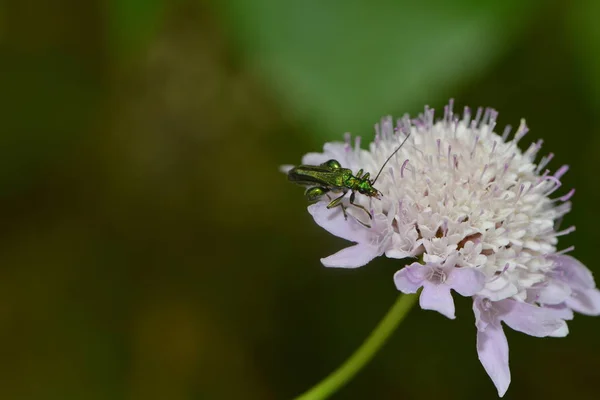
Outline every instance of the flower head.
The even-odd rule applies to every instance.
[[[374,176],[383,168],[377,180],[369,182],[382,194],[378,197],[356,193],[354,202],[371,212],[372,221],[345,196],[342,207],[326,208],[330,201],[326,196],[308,209],[317,224],[333,234],[356,244],[321,260],[325,266],[352,268],[361,266],[380,255],[398,259],[420,256],[424,263],[415,262],[396,272],[394,279],[397,289],[405,293],[414,293],[421,287],[420,304],[423,309],[435,310],[450,318],[456,317],[451,290],[463,296],[473,297],[477,331],[477,348],[480,360],[502,396],[510,383],[508,364],[508,345],[502,329],[501,321],[514,329],[533,336],[565,336],[568,332],[565,320],[571,319],[573,311],[591,315],[600,315],[600,294],[588,269],[572,257],[563,254],[569,250],[557,251],[558,237],[574,231],[573,226],[561,231],[556,229],[557,223],[570,209],[574,190],[562,191],[561,177],[569,170],[566,165],[553,172],[545,168],[554,155],[550,154],[536,161],[542,142],[533,143],[523,152],[517,145],[529,130],[523,119],[511,140],[509,126],[500,135],[495,132],[497,111],[478,109],[474,116],[467,107],[461,117],[454,115],[451,102],[446,108],[442,120],[434,121],[434,111],[428,107],[416,120],[406,116],[394,123],[391,117],[384,118],[376,127],[376,135],[368,150],[361,149],[359,137],[352,145],[349,133],[344,143],[326,143],[322,153],[308,153],[301,164],[318,165],[332,159],[355,172],[362,169]],[[406,138],[405,144],[385,163],[387,159]]]

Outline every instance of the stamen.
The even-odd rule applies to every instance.
[[[426,126],[429,130],[430,129],[433,127],[434,121],[434,109],[427,106],[426,105],[425,120]]]
[[[516,155],[516,153],[513,153],[507,161],[507,165],[508,164],[510,165],[514,159]]]
[[[504,130],[502,136],[503,141],[506,142],[510,133],[512,129],[512,126],[510,125],[506,125]]]
[[[458,116],[455,116],[451,126],[451,129],[453,133],[453,137],[456,138],[457,138],[458,127],[460,122],[460,120]]]
[[[571,208],[571,204],[568,202],[566,202],[559,205],[555,208],[555,211],[557,215],[561,216],[569,212]]]
[[[509,168],[509,164],[508,162],[504,164],[504,166],[501,176],[501,178],[504,177],[504,176]]]
[[[526,154],[532,159],[530,160],[534,160],[537,154],[541,148],[542,146],[543,140],[539,139],[536,143],[532,143],[528,149],[525,153]]]
[[[519,188],[519,190],[515,199],[515,203],[517,203],[519,201],[522,194],[524,190],[525,186],[524,184],[521,184]]]
[[[400,131],[407,135],[411,130],[411,122],[410,118],[408,114],[405,114],[399,122],[399,125]]]
[[[467,126],[468,126],[471,119],[471,111],[469,107],[467,106],[464,107],[463,116],[463,123]]]
[[[475,118],[474,117],[475,126],[479,125],[482,115],[483,111],[483,109],[482,107],[478,107]]]
[[[543,174],[539,177],[538,178],[536,185],[536,186],[540,186],[538,185],[545,180],[548,175],[550,171],[547,169],[546,169]]]
[[[494,129],[496,125],[496,120],[498,116],[498,112],[496,110],[492,109],[490,110],[489,123],[489,132],[493,132]]]
[[[482,172],[480,177],[479,179],[480,183],[481,181],[483,178],[483,177],[489,166],[489,164],[485,164],[485,165]]]
[[[555,253],[553,254],[556,255],[562,255],[572,251],[576,248],[573,245]]]
[[[344,149],[347,153],[348,152],[351,150],[351,134],[348,132],[347,131],[344,135],[344,143],[345,141]]]
[[[485,108],[484,114],[482,119],[480,127],[485,126],[483,125],[488,125],[489,120],[491,111],[491,108],[487,107],[488,108]]]
[[[514,142],[515,144],[527,134],[529,130],[526,124],[525,119],[521,119],[521,121],[518,129],[515,135]]]
[[[545,177],[550,180],[555,184],[550,190],[545,193],[545,196],[549,196],[557,190],[562,186],[562,183],[556,178],[552,176]]]
[[[406,159],[403,163],[401,167],[401,178],[404,178],[404,171],[409,162],[409,159]]]
[[[392,116],[387,116],[382,122],[382,134],[383,138],[387,139],[391,138],[394,131]]]
[[[575,189],[573,187],[567,194],[563,196],[558,198],[559,201],[565,202],[569,200],[574,194],[575,193]]]
[[[506,263],[502,271],[501,272],[496,274],[494,278],[493,278],[489,281],[490,283],[495,281],[501,277],[509,268],[509,263]]]
[[[477,135],[474,142],[473,147],[470,154],[471,159],[473,159],[474,154],[476,150],[477,146],[478,143],[480,138],[479,135]]]
[[[562,165],[564,166],[560,167],[554,175],[555,177],[559,179],[569,170],[569,166],[567,165]]]
[[[550,153],[546,156],[542,157],[542,158],[539,165],[537,167],[535,171],[537,173],[538,173],[553,159],[554,155],[553,153]]]
[[[390,167],[389,170],[390,175],[393,183],[395,187],[396,185],[397,187],[397,183],[396,181],[394,172],[394,168]],[[402,173],[401,176],[402,178]]]
[[[451,98],[449,101],[448,107],[449,115],[449,119],[452,120],[453,114],[454,99]]]
[[[552,235],[556,237],[567,235],[575,231],[576,229],[576,227],[574,226],[570,226],[570,227],[562,231],[557,232]]]
[[[432,268],[429,278],[430,281],[435,284],[441,284],[445,282],[447,278],[447,276],[445,272],[440,268]]]

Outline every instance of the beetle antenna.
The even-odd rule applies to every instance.
[[[380,169],[377,175],[373,181],[371,182],[372,186],[377,180],[386,165],[390,160],[402,147],[406,141],[407,141],[411,134],[410,130],[406,137],[398,147],[392,153],[386,160]]]

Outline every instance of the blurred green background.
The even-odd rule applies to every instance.
[[[277,166],[297,162],[305,152],[320,150],[323,141],[340,140],[345,130],[372,139],[372,126],[382,115],[420,112],[426,103],[439,110],[451,96],[462,106],[492,106],[500,111],[500,127],[526,117],[531,131],[522,143],[545,138],[544,152],[555,152],[554,169],[565,163],[572,166],[563,183],[577,189],[573,208],[563,225],[577,224],[578,231],[561,241],[561,249],[575,243],[575,255],[600,276],[597,260],[600,134],[600,2],[593,0],[416,1],[368,0],[325,1],[57,0],[53,2],[7,0],[0,5],[0,399],[175,399],[289,399],[316,383],[340,363],[363,341],[397,296],[391,276],[402,264],[381,258],[358,270],[326,270],[318,260],[348,245],[317,227],[306,212],[302,189],[289,184]],[[415,308],[385,348],[349,385],[333,397],[337,399],[495,399],[496,390],[476,358],[474,321],[468,299],[459,298],[456,321]],[[597,399],[600,374],[600,319],[577,316],[566,339],[535,339],[506,329],[510,344],[513,381],[506,399]]]

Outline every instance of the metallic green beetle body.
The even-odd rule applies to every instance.
[[[364,173],[361,168],[354,176],[351,169],[343,168],[337,160],[331,159],[319,165],[301,165],[294,167],[288,171],[288,179],[294,183],[308,187],[305,192],[305,195],[309,201],[316,201],[326,194],[331,201],[327,206],[328,210],[340,206],[346,219],[347,219],[346,207],[342,201],[349,190],[351,193],[349,200],[350,204],[365,211],[371,220],[373,217],[371,213],[363,206],[354,202],[356,192],[372,198],[380,199],[382,193],[373,186],[379,177],[385,166],[390,160],[402,147],[406,142],[410,136],[410,130],[400,145],[390,154],[381,167],[377,175],[374,179],[370,179],[370,173]],[[340,196],[332,200],[329,196],[328,192],[342,192]],[[371,227],[358,220],[357,221],[367,227]]]
[[[380,198],[381,193],[373,187],[373,182],[370,178],[370,173],[363,174],[362,168],[355,176],[350,169],[343,168],[338,161],[333,159],[317,166],[309,165],[302,165],[292,168],[288,173],[288,179],[293,182],[300,185],[308,186],[305,195],[309,201],[315,201],[326,195],[330,192],[343,192],[340,196],[334,199],[328,204],[327,208],[341,207],[345,217],[347,218],[346,208],[342,202],[343,197],[350,191],[350,204],[365,211],[371,220],[373,216],[364,206],[354,203],[355,197],[355,191],[370,197]]]

